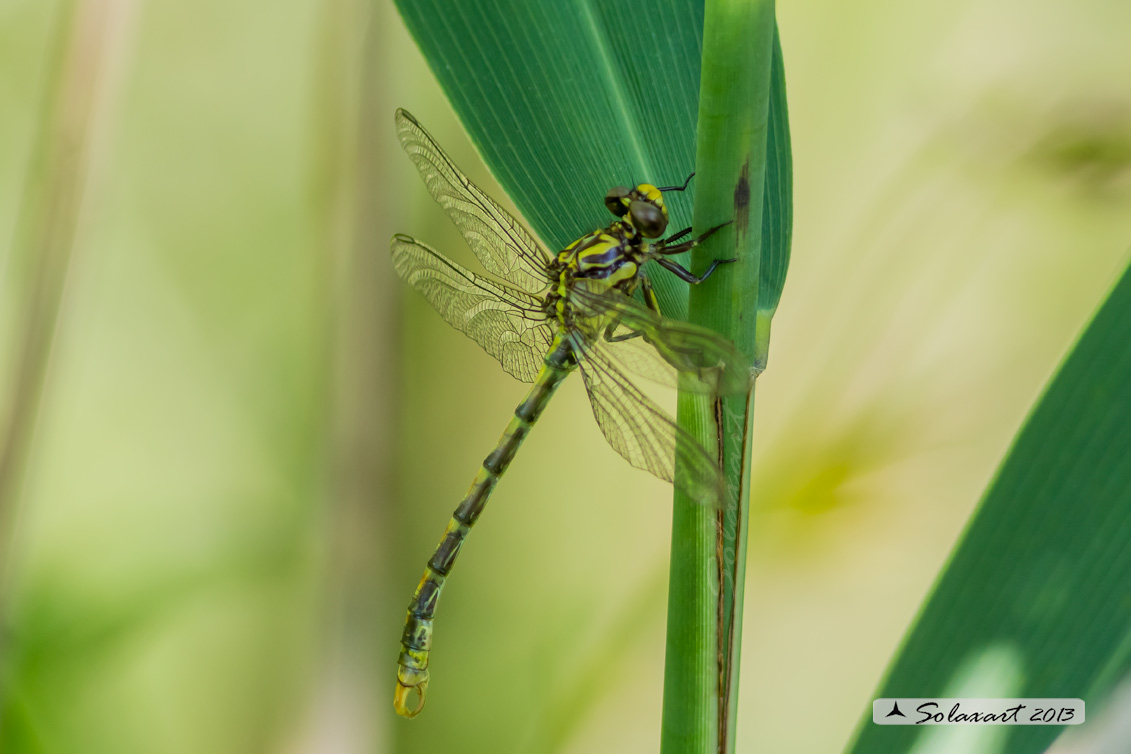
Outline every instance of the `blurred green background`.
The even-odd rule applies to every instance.
[[[403,611],[445,521],[524,390],[395,278],[386,254],[390,234],[406,231],[466,262],[470,255],[399,149],[391,124],[394,107],[409,108],[480,185],[500,197],[389,4],[335,0],[319,3],[0,0],[0,348],[2,596],[0,751],[97,753],[611,752],[658,748],[671,488],[627,466],[603,444],[579,383],[566,383],[473,534],[439,614],[429,707],[417,721],[394,720],[390,696]],[[795,226],[792,268],[776,321],[769,369],[759,383],[739,751],[834,751],[843,746],[886,663],[1028,408],[1126,260],[1131,236],[1131,5],[1114,1],[812,2],[779,4],[794,149]],[[804,696],[827,712],[826,726],[799,726],[792,700]],[[565,478],[557,465],[564,445],[579,474]]]

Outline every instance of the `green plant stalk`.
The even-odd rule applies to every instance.
[[[764,363],[766,335],[759,337],[758,299],[761,268],[763,199],[766,171],[767,125],[775,29],[774,0],[709,0],[706,7],[697,141],[696,188],[693,223],[696,234],[723,222],[734,221],[693,252],[692,269],[702,271],[713,259],[735,257],[738,262],[720,268],[707,284],[692,287],[689,302],[689,321],[711,328],[734,342],[751,367],[752,379],[748,393],[714,400],[681,394],[678,406],[679,425],[719,455],[733,503],[717,511],[698,504],[677,492],[674,501],[661,752],[670,754],[734,751],[735,724],[749,476],[755,365]]]

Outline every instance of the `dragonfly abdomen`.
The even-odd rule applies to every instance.
[[[482,512],[491,493],[557,388],[576,364],[569,343],[558,335],[544,361],[544,365],[522,403],[518,406],[495,448],[485,459],[468,491],[453,513],[441,541],[428,563],[409,606],[402,638],[402,649],[398,662],[397,687],[394,701],[397,712],[405,717],[414,717],[423,708],[428,680],[428,664],[431,647],[433,620],[440,593],[468,534]],[[417,690],[418,700],[415,709],[407,706],[409,691]]]

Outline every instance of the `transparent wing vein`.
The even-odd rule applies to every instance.
[[[500,282],[472,272],[450,260],[431,248],[399,233],[391,242],[392,260],[398,275],[426,297],[439,314],[451,325],[471,337],[500,362],[506,372],[524,382],[534,382],[553,339],[553,329],[544,312],[539,298]]]
[[[549,256],[517,220],[466,177],[413,117],[403,110],[398,110],[396,116],[397,133],[404,149],[418,169],[431,195],[445,210],[487,271],[531,293],[536,293],[544,288],[549,280],[546,270],[550,261]]]
[[[601,341],[608,332],[619,338],[631,333],[640,333],[639,337],[603,345],[602,350],[618,360],[631,373],[674,387],[677,373],[681,390],[718,395],[742,394],[749,386],[752,375],[744,360],[731,343],[707,328],[661,316],[622,292],[591,281],[578,280],[570,293],[570,301],[588,340]]]
[[[724,504],[724,482],[716,461],[692,435],[677,425],[671,417],[633,384],[619,369],[603,340],[589,341],[576,332],[571,337],[596,421],[610,446],[631,464],[677,486],[691,498],[703,504],[716,506]]]

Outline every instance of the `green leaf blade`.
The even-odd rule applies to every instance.
[[[645,181],[661,185],[681,183],[694,168],[703,3],[674,0],[653,4],[625,25],[623,6],[601,3],[575,4],[508,0],[490,3],[461,3],[450,0],[397,0],[400,13],[481,155],[531,227],[554,250],[562,248],[587,231],[607,225],[611,218],[602,201],[609,187]],[[650,270],[666,314],[685,320],[687,286],[662,269]],[[673,226],[677,230],[690,224],[695,181],[687,191],[666,196]]]
[[[981,654],[1003,648],[1019,659],[1018,681],[1006,692],[993,696],[1082,698],[1090,705],[1101,703],[1112,686],[1131,669],[1131,546],[1131,347],[1131,271],[1127,270],[1085,331],[1026,421],[876,696],[950,696],[957,679]],[[851,754],[911,751],[921,728],[872,725],[869,713],[862,722]],[[1049,726],[1009,727],[1004,751],[1019,754],[1042,752],[1062,729]],[[979,696],[978,685],[965,687],[962,696]]]
[[[793,210],[792,201],[792,155],[784,72],[784,63],[779,34],[775,28],[773,51],[767,137],[766,171],[762,219],[762,253],[758,294],[758,320],[755,349],[755,364],[760,369],[764,369],[768,358],[769,324],[778,306],[788,270],[791,250]]]

